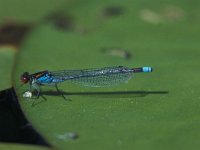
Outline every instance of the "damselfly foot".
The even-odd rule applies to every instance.
[[[58,93],[66,100],[66,98],[63,93],[63,92],[59,90],[57,84],[55,84],[55,87]]]

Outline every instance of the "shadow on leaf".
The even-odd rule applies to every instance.
[[[62,94],[66,96],[89,96],[98,97],[113,98],[115,97],[120,98],[124,98],[139,97],[143,97],[149,95],[156,95],[167,94],[170,92],[166,91],[117,91],[111,92],[113,91],[109,92],[108,91],[92,92],[63,92],[62,90]],[[55,96],[60,96],[61,94],[56,91],[45,91],[41,93],[44,95]]]

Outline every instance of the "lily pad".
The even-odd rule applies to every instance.
[[[6,46],[8,47],[0,47],[0,66],[1,70],[0,77],[1,78],[0,91],[8,88],[12,87],[11,78],[14,61],[14,58],[16,50],[14,47],[10,47]]]
[[[51,0],[47,2],[38,0],[31,1],[21,0],[12,1],[12,0],[1,1],[0,12],[0,24],[4,22],[4,21],[13,22],[17,21],[22,22],[28,22],[39,23],[42,17],[46,16],[49,12],[53,11],[58,8],[61,7],[64,1],[60,0],[55,1]]]
[[[200,44],[196,40],[199,36],[199,25],[188,20],[173,22],[165,22],[158,24],[150,24],[142,20],[139,15],[139,11],[145,7],[151,6],[148,3],[144,4],[137,0],[136,5],[123,1],[113,1],[111,0],[105,3],[100,1],[75,1],[63,7],[66,8],[66,14],[71,14],[75,19],[75,30],[71,31],[61,31],[54,27],[50,22],[39,26],[30,33],[22,47],[18,57],[18,62],[15,71],[15,86],[21,106],[27,117],[33,125],[43,136],[52,145],[59,149],[93,149],[97,150],[104,149],[164,149],[198,149],[200,145],[198,140],[200,135],[199,122],[200,117],[199,100],[199,55],[200,53],[199,48]],[[53,70],[96,68],[121,65],[130,67],[151,66],[156,70],[150,74],[136,74],[130,83],[108,88],[90,88],[80,87],[67,82],[58,86],[65,94],[68,100],[64,100],[56,91],[53,87],[42,87],[43,93],[42,93],[46,100],[41,97],[35,100],[22,97],[22,93],[28,89],[28,84],[20,88],[20,75],[26,71],[33,73],[44,70],[55,71]],[[128,50],[132,57],[128,60],[103,53],[101,49],[107,47],[115,47]],[[103,11],[110,5],[121,6],[124,10],[122,14],[114,17],[102,18]],[[186,1],[183,7],[190,9]],[[187,29],[190,22],[193,28]],[[160,8],[164,6],[155,1]],[[183,6],[182,1],[177,1],[178,5],[179,3]],[[80,32],[81,27],[86,32]],[[200,10],[196,4],[196,11]]]
[[[4,143],[0,143],[0,149],[5,150],[49,150],[49,148],[44,147],[40,146],[26,145],[18,144]]]

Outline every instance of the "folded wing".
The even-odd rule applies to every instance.
[[[118,67],[109,67],[98,69],[94,69],[76,70],[67,70],[57,71],[51,72],[52,77],[58,80],[64,80],[79,84],[84,86],[95,87],[102,87],[111,86],[126,82],[133,76],[133,70],[125,67],[120,66]]]

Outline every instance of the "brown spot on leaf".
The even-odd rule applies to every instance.
[[[16,47],[20,46],[20,45],[22,42],[25,36],[31,28],[31,26],[27,24],[14,23],[9,22],[7,23],[6,23],[1,26],[0,27],[0,45],[12,45]]]
[[[163,10],[163,11],[162,13],[165,18],[170,21],[180,21],[185,19],[186,17],[186,13],[182,8],[175,6],[166,6]]]
[[[124,8],[120,6],[109,6],[103,10],[103,16],[106,17],[116,17],[122,15],[124,12]]]
[[[52,23],[57,29],[64,30],[73,31],[75,27],[74,23],[74,19],[73,16],[69,15],[69,14],[67,15],[61,12],[55,12],[51,14],[46,17],[46,20]]]
[[[162,16],[158,13],[152,10],[148,9],[144,9],[140,11],[140,15],[139,13],[141,19],[146,22],[153,24],[157,24],[162,22],[163,20]]]
[[[102,52],[108,55],[115,56],[122,58],[127,60],[131,58],[131,53],[128,51],[124,49],[120,48],[102,48]]]

